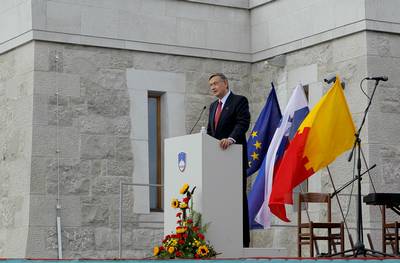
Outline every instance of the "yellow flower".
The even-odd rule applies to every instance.
[[[180,203],[179,202],[177,199],[173,199],[171,202],[171,207],[174,208],[178,208]]]
[[[195,240],[193,244],[197,247],[198,247],[202,244],[197,240]]]
[[[168,249],[168,253],[173,254],[175,250],[175,248],[173,247],[169,247]]]
[[[156,256],[159,254],[160,250],[158,246],[157,246],[153,248],[153,255]]]
[[[176,229],[176,233],[179,234],[186,232],[187,228],[185,227],[177,227]]]
[[[202,245],[204,246],[200,246],[197,250],[197,254],[201,255],[202,256],[206,256],[209,252],[208,248],[206,247],[208,246]]]
[[[190,186],[186,183],[185,183],[180,190],[180,194],[184,194],[188,191],[189,187]]]
[[[175,247],[177,245],[178,241],[176,239],[172,239],[171,242],[171,246]]]
[[[188,207],[187,203],[182,202],[182,203],[179,204],[179,207],[182,209],[186,209]]]

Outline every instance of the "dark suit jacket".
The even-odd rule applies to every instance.
[[[229,138],[230,137],[234,139],[237,144],[243,144],[243,169],[247,169],[248,164],[247,157],[247,148],[246,137],[245,135],[249,127],[250,121],[249,105],[246,97],[240,95],[236,95],[231,92],[226,101],[223,107],[220,117],[219,122],[215,130],[214,123],[214,118],[215,114],[218,104],[218,100],[214,101],[210,106],[209,111],[209,117],[207,130],[207,134],[208,134],[217,139]]]

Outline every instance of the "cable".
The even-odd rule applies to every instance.
[[[363,89],[362,84],[366,79],[367,81],[367,77],[363,79],[362,80],[360,83],[360,88],[361,90],[364,94],[369,100],[371,99]]]
[[[340,201],[338,195],[336,195],[337,202],[341,213],[346,230],[347,233],[349,237],[349,240],[351,236],[347,223]],[[328,172],[329,177],[331,181],[332,186],[334,191],[336,192],[336,188],[330,171],[329,166],[326,167],[326,168]],[[353,184],[352,185],[353,187]]]

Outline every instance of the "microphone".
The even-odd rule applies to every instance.
[[[201,111],[199,116],[196,122],[192,128],[191,129],[189,133],[190,134],[192,134],[193,129],[195,128],[201,118],[201,117],[203,113],[207,107],[205,106],[204,106]]]
[[[329,84],[336,81],[336,76],[332,76],[332,77],[325,78],[324,81],[325,82],[328,84]]]
[[[330,76],[332,77],[328,77],[324,79],[324,82],[327,82],[325,83],[330,84],[336,81],[336,76]],[[345,82],[341,82],[342,88],[345,89]]]
[[[379,76],[375,77],[368,77],[365,79],[369,80],[382,81],[388,81],[388,77],[386,76]]]

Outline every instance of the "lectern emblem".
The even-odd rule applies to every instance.
[[[185,152],[181,152],[179,153],[178,154],[178,166],[180,171],[183,172],[185,170],[186,166],[186,154]]]

